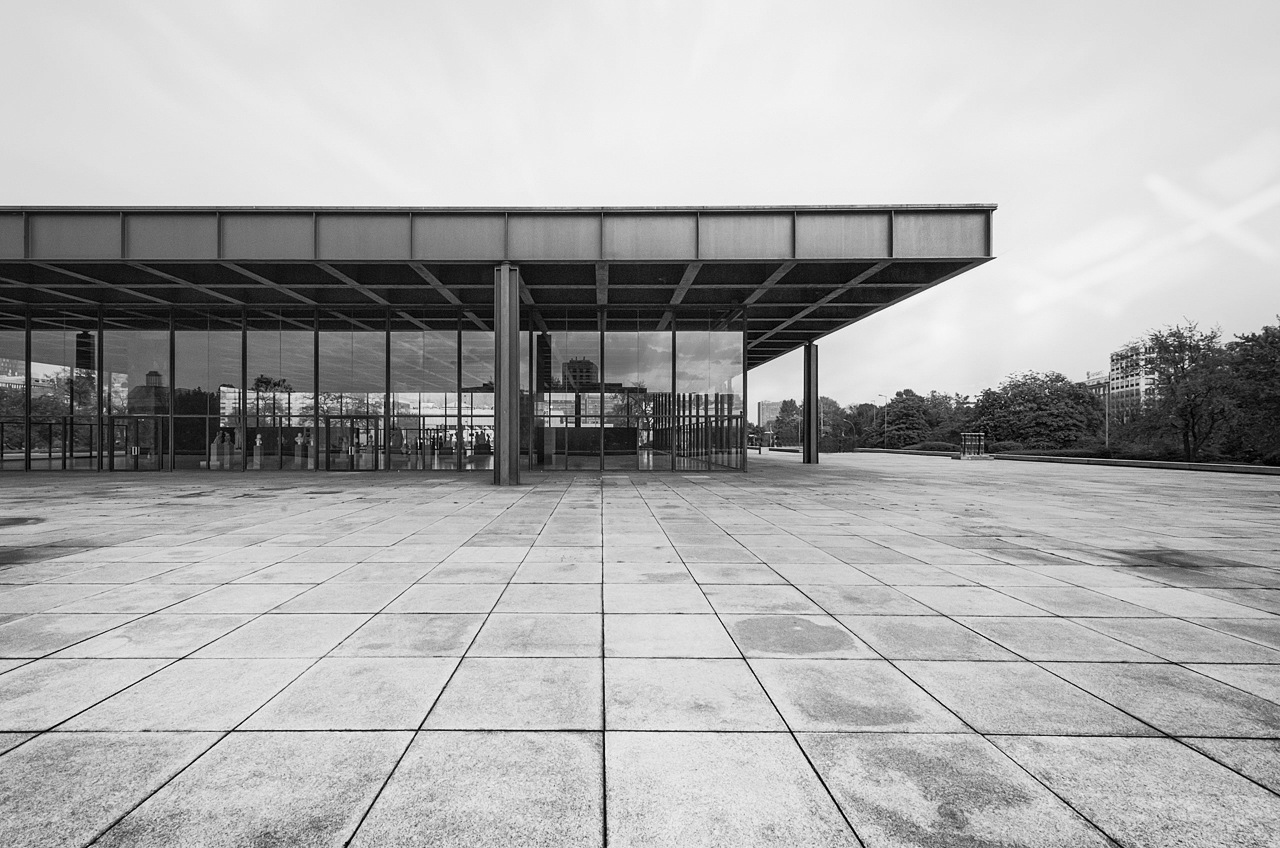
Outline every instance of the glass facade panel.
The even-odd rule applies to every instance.
[[[40,319],[41,329],[31,330],[31,423],[29,437],[33,469],[50,470],[95,470],[99,467],[102,422],[99,417],[101,406],[99,372],[99,338],[96,328],[97,319]],[[51,323],[64,325],[55,329],[46,329]]]
[[[25,469],[27,436],[26,417],[26,380],[27,376],[26,337],[22,319],[13,322],[16,327],[0,327],[0,472]]]
[[[245,393],[248,449],[247,470],[306,470],[314,467],[316,462],[314,367],[315,339],[312,316],[301,315],[297,318],[281,317],[273,328],[264,321],[255,321],[248,331],[245,340],[247,384]]]
[[[362,321],[342,329],[321,329],[319,336],[319,357],[320,383],[318,400],[322,420],[319,436],[319,460],[326,470],[372,471],[385,467],[383,423],[386,410],[386,331],[372,328],[379,322]]]
[[[112,415],[164,415],[169,413],[169,333],[167,329],[149,329],[141,330],[108,328],[104,333],[104,376],[107,389],[108,413]]]
[[[600,470],[601,428],[600,334],[595,331],[572,330],[556,331],[537,332],[533,339],[533,378],[534,386],[531,467],[541,470]]]
[[[675,465],[677,470],[704,470],[716,467],[736,469],[744,467],[745,459],[744,433],[745,425],[743,391],[743,335],[741,329],[714,328],[710,321],[681,320],[676,334]]]
[[[494,414],[495,409],[494,382],[495,345],[492,331],[461,331],[460,441],[462,470],[491,470],[493,466]]]
[[[106,449],[104,455],[108,470],[161,470],[168,467],[169,451],[168,415],[170,411],[169,344],[168,315],[164,314],[138,320],[164,329],[119,328],[113,320],[103,334],[103,381],[107,415],[104,432]]]
[[[673,339],[671,332],[642,329],[643,324],[629,316],[618,315],[610,311],[608,323],[609,329],[604,334],[603,460],[605,469],[630,470],[671,470],[669,409]],[[628,324],[634,325],[634,330],[619,329]]]
[[[174,318],[174,350],[175,370],[173,384],[174,467],[223,471],[241,470],[244,466],[244,432],[241,412],[242,358],[242,321],[239,315],[229,316],[176,314]]]
[[[458,333],[453,327],[446,329],[395,330],[391,332],[391,393],[392,413],[389,440],[391,470],[413,471],[456,470],[458,465]]]

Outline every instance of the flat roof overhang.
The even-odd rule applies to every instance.
[[[746,321],[749,369],[762,364],[992,259],[993,203],[968,205],[546,208],[142,207],[0,207],[0,320],[8,324],[40,310],[93,313],[99,305],[145,313],[165,307],[265,310],[314,310],[333,315],[386,312],[414,321],[463,313],[483,327],[493,318],[493,265],[510,262],[520,265],[523,307],[537,325],[545,314],[557,327],[594,326],[599,307],[609,307],[607,323],[622,315],[618,326],[665,328],[688,312],[709,316],[725,325]]]

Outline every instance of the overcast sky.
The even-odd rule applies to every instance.
[[[1280,2],[743,2],[707,3],[509,2],[39,2],[0,0],[0,205],[663,205],[943,203],[996,202],[996,261],[824,339],[821,345],[821,392],[847,404],[904,388],[973,394],[1016,371],[1055,370],[1077,379],[1106,365],[1108,352],[1148,330],[1188,318],[1231,335],[1275,322],[1280,300]],[[799,396],[800,357],[796,353],[751,373],[752,400]]]

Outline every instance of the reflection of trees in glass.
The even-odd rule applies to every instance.
[[[270,377],[261,373],[251,384],[250,395],[250,405],[257,420],[265,413],[270,418],[280,415],[284,416],[286,425],[292,420],[294,403],[292,386],[287,379]]]

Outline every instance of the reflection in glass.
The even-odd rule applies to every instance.
[[[0,329],[0,471],[21,470],[25,467],[25,452],[27,436],[25,402],[27,366],[25,347],[25,331],[21,329]]]
[[[316,399],[313,374],[314,334],[307,321],[281,319],[275,328],[264,327],[262,321],[249,329],[246,338],[248,384],[246,392],[247,445],[249,453],[246,464],[247,470],[304,470],[314,468],[316,460],[316,442],[313,431]]]
[[[606,469],[631,470],[670,469],[670,427],[668,411],[671,389],[672,336],[670,331],[610,331],[604,337],[605,382],[604,387],[603,463]],[[610,326],[623,322],[611,314]]]
[[[168,464],[168,416],[170,409],[169,378],[169,330],[109,328],[104,334],[103,376],[108,418],[106,422],[107,449],[106,454],[108,470],[160,470]]]
[[[494,412],[494,364],[495,350],[493,333],[485,331],[462,331],[460,406],[459,412],[461,425],[459,429],[462,463],[461,470],[491,470],[493,466]]]
[[[687,321],[677,331],[676,352],[675,445],[677,470],[694,470],[714,467],[741,468],[745,461],[743,441],[745,422],[741,390],[744,378],[743,367],[742,333],[738,330],[716,330]]]
[[[457,331],[451,328],[447,330],[392,331],[391,336],[391,378],[392,424],[388,436],[392,469],[413,471],[456,470],[458,460],[456,446],[458,432]]]
[[[599,470],[600,464],[601,407],[600,335],[593,331],[547,331],[534,334],[533,377],[535,386],[532,460],[534,468],[569,470]]]
[[[375,434],[380,432],[385,403],[386,336],[384,332],[353,328],[341,330],[324,330],[319,333],[320,386],[319,403],[323,421],[319,448],[326,470],[376,470],[381,467],[382,446]]]
[[[181,314],[175,316],[173,398],[175,467],[239,472],[244,466],[244,422],[240,413],[241,355],[242,332],[240,318]]]
[[[98,337],[96,331],[86,325],[32,331],[31,390],[31,418],[30,437],[33,469],[96,469],[98,462],[99,430],[98,369]]]

